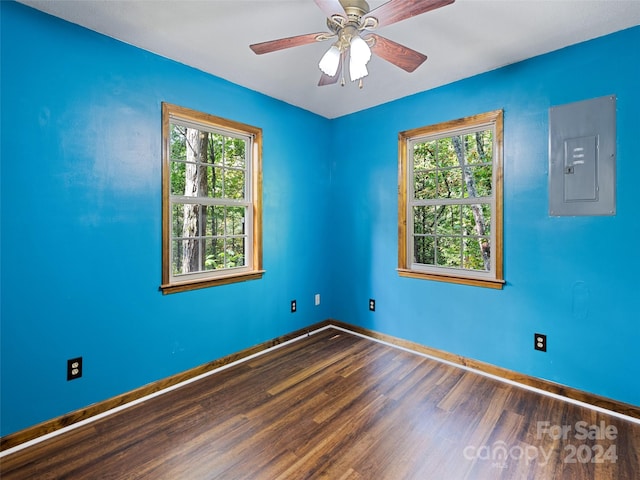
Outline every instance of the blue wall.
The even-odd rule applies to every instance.
[[[330,127],[329,120],[14,3],[2,2],[1,150],[2,168],[1,412],[2,436],[295,330],[329,317],[329,274],[323,255],[327,205],[320,200],[329,194],[329,169],[323,149]],[[264,278],[259,280],[164,296],[158,290],[161,280],[161,109],[162,100],[263,128]],[[84,378],[66,382],[66,359],[84,356]],[[289,301],[298,299],[298,313],[289,313]],[[322,305],[314,307],[314,293],[321,293]]]
[[[332,166],[333,205],[335,240],[331,252],[340,267],[334,271],[334,301],[331,313],[338,318],[361,326],[640,406],[640,323],[637,276],[640,265],[637,243],[640,232],[637,197],[640,166],[638,159],[638,137],[640,102],[640,27],[616,33],[333,121],[333,144],[342,147]],[[504,109],[504,267],[507,283],[503,291],[398,277],[397,271],[397,132],[497,109]],[[548,215],[548,108],[553,106],[610,94],[617,94],[617,215],[609,217],[573,217],[553,218]],[[533,351],[534,332],[548,334],[548,353]],[[376,298],[376,312],[368,312],[368,298]],[[350,275],[339,275],[343,266]],[[361,142],[348,141],[353,136]]]
[[[1,373],[1,436],[14,432],[330,317],[352,323],[627,402],[640,404],[640,368],[635,348],[640,342],[633,273],[640,265],[632,247],[640,225],[632,195],[640,170],[634,150],[640,97],[637,88],[640,28],[632,29],[349,116],[330,121],[211,76],[16,4],[0,1],[1,21]],[[162,100],[264,128],[264,279],[165,296],[157,290],[161,279],[160,106]],[[397,131],[501,108],[505,110],[505,273],[508,284],[502,291],[401,278],[397,274]],[[547,113],[549,106],[613,93],[618,96],[618,212],[615,217],[550,218],[547,213]],[[84,378],[66,382],[66,359],[84,356]],[[549,353],[534,352],[531,335],[538,331],[549,335]],[[289,314],[289,299],[297,298],[299,313]],[[377,312],[366,309],[369,297],[377,298]],[[322,305],[313,307],[313,294],[322,294]],[[575,71],[592,71],[576,80]]]

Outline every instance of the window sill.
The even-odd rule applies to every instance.
[[[482,279],[449,275],[428,273],[399,268],[398,271],[399,276],[403,277],[438,281],[465,285],[476,286],[495,289],[502,289],[506,282],[504,280],[488,279]]]
[[[169,284],[164,284],[159,287],[163,294],[169,294],[198,289],[221,285],[261,279],[266,270],[255,270],[255,271],[233,274],[211,278],[183,281],[185,282],[176,282]]]

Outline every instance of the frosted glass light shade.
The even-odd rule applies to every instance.
[[[335,76],[337,72],[340,60],[340,52],[338,48],[334,45],[324,54],[319,63],[319,67],[322,72],[327,75],[331,77]]]
[[[365,65],[367,64],[371,57],[371,51],[368,45],[361,37],[357,35],[351,38],[350,45],[350,52],[351,58],[355,60],[357,63]]]
[[[350,76],[351,82],[362,78],[368,75],[368,71],[366,67],[366,64],[362,63],[358,63],[357,61],[354,61],[354,57],[351,57],[349,66],[350,72]]]
[[[365,41],[360,36],[354,36],[350,42],[350,63],[349,68],[351,82],[362,78],[368,75],[368,71],[366,65],[371,57],[371,50]]]

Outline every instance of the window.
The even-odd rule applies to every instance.
[[[216,285],[260,278],[263,274],[261,254],[262,241],[261,184],[261,154],[262,134],[261,129],[176,106],[162,103],[163,154],[162,188],[163,202],[163,258],[161,291],[171,293]]]
[[[399,133],[399,237],[398,272],[402,276],[497,288],[504,284],[502,266],[502,110],[461,119]]]

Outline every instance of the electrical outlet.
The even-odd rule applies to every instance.
[[[320,294],[315,294],[315,304],[316,306],[320,305]]]
[[[296,300],[292,300],[291,303],[291,313],[295,313],[297,310],[297,304]]]
[[[547,351],[547,336],[543,334],[535,333],[534,336],[534,349],[537,350],[545,352]]]
[[[369,299],[369,310],[371,311],[375,311],[375,299]]]
[[[73,359],[69,359],[67,362],[67,381],[73,380],[82,377],[82,357],[78,357]]]

